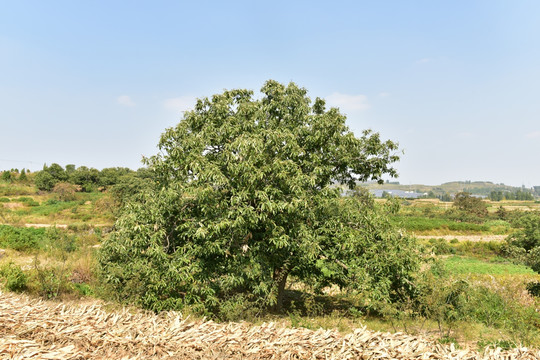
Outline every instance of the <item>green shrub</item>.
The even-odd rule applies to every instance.
[[[527,252],[524,248],[512,245],[507,242],[506,242],[501,245],[501,255],[511,260],[516,263],[526,263],[528,258],[528,256]]]
[[[90,296],[94,295],[94,291],[90,285],[83,283],[74,283],[73,286],[74,288],[80,295],[85,296]]]
[[[70,253],[78,249],[77,239],[76,235],[69,234],[65,231],[59,229],[55,227],[51,227],[46,229],[46,242],[45,247],[49,250],[55,250],[60,252],[60,256],[65,256],[65,253]]]
[[[45,237],[45,229],[39,228],[40,229],[30,228],[20,228],[7,225],[0,225],[0,246],[2,247],[9,248],[20,251],[24,251],[34,249],[38,249],[41,245]]]
[[[5,197],[1,197],[0,199],[0,203],[5,203],[10,202],[10,199]]]
[[[481,286],[471,289],[468,307],[467,311],[472,319],[491,327],[497,327],[499,328],[503,326],[509,317],[512,317],[512,310],[507,305],[505,301],[501,296],[489,289]]]
[[[446,240],[441,238],[437,239],[434,238],[429,240],[429,242],[433,247],[433,251],[436,255],[455,254],[456,252],[455,248],[450,245],[449,244]]]
[[[534,282],[529,282],[526,286],[528,293],[532,296],[536,297],[540,297],[540,282],[538,281],[532,281]]]
[[[25,169],[23,168],[18,178],[18,181],[22,182],[27,181],[28,177],[27,177]]]
[[[444,272],[438,275],[431,270],[420,274],[416,282],[416,292],[414,297],[408,302],[411,316],[421,316],[437,321],[442,336],[448,336],[459,322],[473,322],[483,324],[488,327],[505,330],[516,343],[528,344],[538,340],[537,328],[540,324],[540,315],[535,310],[535,306],[526,306],[499,289],[492,289],[482,285],[470,283],[466,280],[447,276]]]
[[[535,272],[540,273],[540,246],[537,246],[529,251],[527,261],[527,263]]]
[[[39,284],[39,291],[40,295],[48,299],[56,298],[59,294],[60,289],[62,280],[60,276],[53,270],[40,270],[38,274]]]
[[[482,199],[473,196],[469,193],[465,192],[460,192],[455,195],[454,200],[453,206],[458,209],[469,214],[482,218],[488,215],[487,205]]]
[[[76,199],[76,186],[72,184],[63,182],[61,182],[56,184],[52,190],[56,195],[59,201],[72,201]]]
[[[61,294],[71,292],[73,289],[73,285],[69,280],[70,275],[64,265],[47,268],[41,268],[38,261],[36,259],[35,265],[37,285],[37,291],[39,295],[47,299],[52,299],[57,297]]]
[[[8,290],[17,292],[25,290],[27,286],[28,277],[20,267],[12,263],[7,263],[9,264],[3,266],[0,270],[0,274],[5,280],[4,287]]]
[[[533,213],[522,216],[518,221],[516,221],[515,225],[520,227],[520,230],[516,232],[509,237],[508,242],[512,245],[517,246],[523,248],[528,251],[535,247],[540,246],[540,217],[537,213]]]
[[[11,182],[13,179],[13,177],[10,171],[3,171],[1,176],[0,179],[3,181],[7,182]]]

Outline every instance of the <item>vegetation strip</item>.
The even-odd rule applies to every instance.
[[[399,333],[393,334],[368,331],[364,328],[355,330],[352,334],[343,335],[333,330],[321,330],[296,329],[278,327],[273,323],[265,323],[259,326],[251,326],[246,323],[234,323],[222,324],[205,320],[190,321],[177,312],[169,312],[158,315],[140,312],[130,312],[126,309],[113,312],[105,312],[101,305],[69,306],[51,302],[34,300],[24,296],[0,292],[0,358],[25,359],[88,359],[118,359],[123,358],[138,359],[195,358],[218,359],[222,358],[245,359],[356,359],[378,358],[383,359],[536,359],[540,357],[540,351],[523,348],[506,351],[499,349],[488,349],[482,354],[468,349],[460,350],[451,345],[444,345],[419,337]]]

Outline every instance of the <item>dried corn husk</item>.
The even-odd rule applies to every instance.
[[[180,313],[170,312],[159,315],[141,312],[131,312],[126,309],[118,311],[105,311],[101,305],[69,306],[61,304],[31,299],[26,296],[0,292],[0,359],[226,359],[465,359],[540,359],[540,351],[523,348],[506,351],[499,349],[487,349],[483,354],[467,349],[456,349],[450,345],[442,345],[425,338],[398,333],[394,334],[375,332],[363,328],[357,329],[351,334],[343,335],[333,330],[314,330],[280,327],[273,323],[265,323],[259,326],[253,326],[246,323],[233,323],[223,324],[210,321],[184,319]]]

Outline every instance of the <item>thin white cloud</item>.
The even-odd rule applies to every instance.
[[[380,94],[379,92],[379,97],[383,98],[388,97],[391,95],[389,92],[381,92]]]
[[[334,93],[326,97],[326,102],[331,106],[337,107],[345,112],[356,112],[365,110],[371,107],[370,106],[365,95],[353,95],[337,93]]]
[[[423,58],[416,61],[417,64],[422,64],[431,62],[433,60],[430,58]]]
[[[163,101],[163,105],[166,109],[175,111],[176,112],[182,112],[187,111],[193,109],[196,102],[196,97],[192,96],[181,96],[174,98],[170,98]]]
[[[533,131],[535,132],[531,132],[525,135],[526,137],[531,139],[540,138],[540,131]]]
[[[123,96],[119,96],[117,99],[118,104],[129,107],[132,107],[136,105],[134,101],[127,95],[121,95]]]

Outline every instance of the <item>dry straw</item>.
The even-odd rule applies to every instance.
[[[373,332],[363,328],[345,336],[334,330],[316,330],[277,327],[273,322],[254,327],[244,323],[234,323],[222,324],[211,321],[191,321],[174,312],[164,313],[160,315],[124,310],[109,313],[99,305],[74,306],[30,299],[24,296],[0,292],[0,359],[226,359],[540,359],[540,351],[523,348],[505,352],[498,349],[488,349],[482,354],[468,349],[462,350],[419,337],[398,333],[394,334]]]

